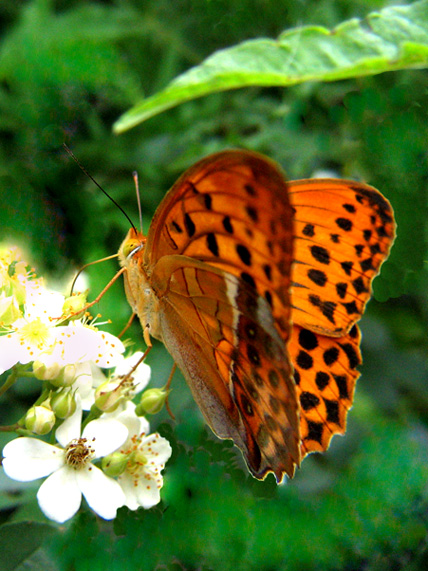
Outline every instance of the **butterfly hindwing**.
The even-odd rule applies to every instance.
[[[307,454],[314,451],[321,452],[327,450],[333,434],[344,434],[346,427],[346,415],[352,404],[356,382],[359,376],[357,366],[361,364],[361,356],[359,348],[361,336],[357,325],[353,326],[347,335],[340,338],[322,336],[302,327],[294,325],[289,348],[295,370],[294,376],[300,411],[301,454],[302,458]]]
[[[371,295],[371,282],[378,273],[381,265],[387,257],[395,235],[395,227],[392,208],[387,200],[373,187],[353,181],[330,179],[309,179],[289,182],[290,199],[295,211],[295,262],[292,275],[293,287],[293,322],[322,334],[340,337],[360,318]]]
[[[283,341],[276,329],[269,305],[255,290],[234,276],[204,263],[182,256],[165,256],[155,269],[152,279],[154,289],[163,302],[161,312],[163,342],[179,365],[207,421],[219,436],[232,438],[237,425],[241,436],[241,443],[234,438],[235,442],[242,450],[252,473],[260,478],[272,470],[280,482],[285,472],[291,477],[300,460],[300,442],[298,412],[293,374]],[[212,398],[200,398],[200,382],[208,360],[210,364],[209,370],[218,372],[205,381],[204,393],[223,394],[223,402],[231,398],[236,407],[231,418],[232,429],[224,418],[219,420],[212,406]],[[176,337],[177,324],[171,330],[172,313],[179,320],[177,316],[186,315],[179,328],[187,331],[186,339],[199,348],[196,358]]]

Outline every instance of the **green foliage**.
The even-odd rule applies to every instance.
[[[319,0],[285,1],[162,0],[107,2],[33,0],[27,3],[1,2],[0,85],[0,239],[25,246],[38,271],[65,285],[79,265],[116,252],[129,223],[80,171],[61,148],[64,140],[98,181],[136,221],[137,211],[131,171],[139,170],[145,231],[163,194],[184,169],[206,154],[231,147],[255,149],[279,162],[292,180],[328,170],[342,177],[364,180],[380,189],[394,205],[399,230],[391,256],[374,284],[374,298],[362,323],[364,364],[345,438],[335,438],[328,453],[305,460],[295,480],[278,488],[271,477],[260,483],[247,476],[241,456],[229,443],[216,440],[206,429],[180,374],[175,375],[170,401],[176,423],[161,415],[160,432],[172,442],[174,454],[167,466],[162,504],[156,509],[131,513],[123,508],[115,522],[102,522],[84,509],[77,519],[44,538],[34,495],[36,487],[0,478],[1,522],[9,522],[0,529],[0,538],[16,552],[9,568],[110,569],[286,570],[425,569],[428,561],[427,530],[428,321],[427,274],[428,168],[427,73],[419,70],[385,71],[426,63],[427,1],[391,8],[386,1]],[[111,133],[114,121],[143,97],[154,112],[167,93],[168,108],[182,101],[172,89],[196,76],[196,85],[185,84],[192,100],[158,115],[118,137]],[[113,320],[111,331],[118,334],[130,315],[121,284],[115,284],[96,309]],[[22,379],[15,390],[0,402],[2,425],[19,417],[32,401],[35,389]],[[158,343],[150,356],[154,386],[164,385],[172,363]],[[114,260],[88,269],[92,295],[96,295],[117,271]],[[282,65],[282,50],[294,41],[293,79],[280,74],[279,85],[274,85],[271,66]],[[137,346],[143,345],[140,327],[135,323],[128,334]],[[222,93],[215,90],[250,84],[254,87]],[[269,78],[268,88],[259,87],[263,73]],[[327,48],[333,51],[327,60],[319,57]],[[10,530],[19,530],[19,539],[10,539]],[[228,72],[218,80],[218,66]],[[290,52],[285,51],[287,66],[291,65]],[[266,46],[273,59],[266,62]],[[204,92],[210,96],[193,100]]]
[[[397,7],[370,14],[362,21],[353,19],[340,25],[331,31],[321,27],[307,26],[282,33],[277,40],[261,39],[248,41],[210,56],[206,61],[175,79],[166,89],[137,105],[118,120],[114,126],[115,131],[120,133],[161,112],[185,101],[220,91],[248,86],[288,86],[307,81],[331,81],[368,75],[412,67],[428,67],[428,1],[422,0],[409,7]]]
[[[163,505],[149,512],[130,514],[123,509],[113,526],[99,523],[91,516],[82,516],[87,522],[75,521],[60,542],[56,539],[56,549],[62,548],[67,568],[100,569],[108,565],[110,569],[155,569],[158,564],[173,570],[174,561],[185,569],[259,570],[264,569],[306,569],[329,570],[349,568],[384,569],[399,568],[413,557],[413,561],[422,560],[427,525],[425,487],[428,475],[427,434],[418,426],[405,426],[392,420],[374,419],[370,433],[362,440],[352,461],[340,476],[331,473],[332,485],[308,493],[300,476],[294,482],[278,488],[269,481],[254,486],[252,478],[231,467],[230,448],[223,443],[208,443],[203,433],[200,438],[200,446],[187,453],[183,442],[176,442],[172,431],[168,435],[178,453],[169,466]],[[97,527],[90,532],[91,541],[85,541],[89,525]],[[217,448],[223,448],[222,461],[217,458]],[[260,494],[260,487],[265,488],[265,494]],[[73,549],[77,542],[80,550]]]
[[[0,566],[1,571],[12,571],[18,568],[20,564],[31,559],[31,558],[47,539],[57,533],[55,526],[43,523],[29,522],[21,522],[19,523],[3,525],[1,529],[0,544],[0,551],[2,555]]]

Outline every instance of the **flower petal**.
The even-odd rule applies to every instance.
[[[95,388],[99,386],[108,380],[107,378],[98,366],[96,366],[92,361],[91,363],[92,379],[92,383]]]
[[[126,500],[125,504],[129,509],[134,510],[139,506],[148,509],[152,507],[160,502],[160,491],[163,481],[161,475],[156,478],[147,473],[142,475],[136,484],[128,473],[119,477],[118,481],[122,488],[126,496]]]
[[[68,364],[74,364],[79,362],[92,360],[97,354],[98,344],[98,335],[94,330],[77,322],[73,322],[65,326],[57,326],[54,331],[56,343],[53,352],[55,359],[64,366]]]
[[[146,479],[141,481],[137,487],[136,492],[137,500],[143,508],[148,509],[152,507],[160,502],[160,489],[162,486],[162,479],[160,482],[156,479]]]
[[[149,423],[145,417],[138,417],[135,413],[136,405],[131,401],[125,401],[125,404],[119,406],[116,410],[111,413],[104,413],[103,418],[113,418],[125,425],[128,430],[128,437],[126,447],[131,446],[131,439],[135,436],[139,436],[142,434],[148,434],[150,429]]]
[[[50,318],[59,318],[62,314],[62,309],[65,298],[61,293],[49,290],[42,287],[40,287],[33,289],[28,289],[27,292],[25,312],[25,316],[27,320],[31,321],[39,318],[46,323],[50,323]]]
[[[80,398],[77,393],[75,397],[76,403],[76,408],[75,412],[62,423],[57,429],[55,433],[56,438],[59,443],[65,448],[71,441],[80,437],[81,433],[82,407]]]
[[[3,454],[4,458],[2,464],[6,474],[11,478],[20,481],[30,481],[47,476],[59,468],[64,464],[64,451],[43,441],[34,438],[26,437],[21,437],[13,440],[6,445],[3,450]]]
[[[101,419],[90,421],[83,431],[82,436],[87,439],[91,446],[95,451],[95,458],[103,457],[118,449],[126,440],[128,436],[128,430],[121,422],[111,419],[100,418]]]
[[[76,477],[79,472],[71,468],[65,466],[52,474],[42,485],[37,493],[37,497],[40,508],[47,517],[59,523],[62,523],[71,518],[79,509],[81,502],[81,492]]]
[[[9,333],[11,334],[1,335],[0,338],[0,374],[9,369],[18,362],[23,354],[17,333]]]
[[[118,481],[125,495],[125,504],[129,509],[134,511],[140,507],[140,505],[137,500],[136,493],[136,488],[134,478],[131,474],[125,472],[123,475],[119,476]]]
[[[105,519],[113,519],[116,515],[117,509],[123,505],[125,501],[125,495],[117,481],[105,475],[100,469],[93,465],[89,465],[87,469],[77,471],[76,475],[80,489],[91,508],[99,515]]]
[[[92,385],[93,381],[91,363],[89,361],[82,363],[78,363],[76,366],[76,379],[73,383],[73,388],[81,398],[82,406],[82,410],[89,410],[93,404],[95,399],[94,392]]]
[[[125,347],[119,338],[107,332],[101,331],[97,331],[98,337],[98,348],[96,357],[93,359],[96,365],[102,368],[110,368],[116,366],[120,361],[122,357],[122,353],[125,351]]]
[[[153,433],[142,440],[141,448],[142,446],[144,453],[148,459],[148,465],[161,465],[163,466],[170,457],[172,453],[171,447],[168,441],[157,433]]]

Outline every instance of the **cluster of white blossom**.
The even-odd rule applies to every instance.
[[[163,485],[162,470],[172,451],[167,440],[156,433],[150,434],[149,423],[142,414],[159,410],[165,399],[165,392],[159,389],[145,390],[137,407],[131,399],[146,387],[150,378],[150,367],[141,361],[141,351],[124,358],[125,347],[120,339],[100,329],[84,314],[85,296],[79,295],[66,298],[58,292],[50,291],[21,258],[18,248],[2,248],[0,252],[0,374],[7,373],[0,395],[16,382],[24,382],[30,374],[41,381],[41,394],[32,407],[13,427],[1,427],[3,431],[9,429],[20,435],[4,446],[2,466],[9,477],[19,481],[30,481],[47,476],[37,493],[38,504],[47,517],[61,523],[72,517],[79,509],[83,495],[91,508],[104,519],[112,519],[121,505],[133,510],[139,507],[149,508],[160,502],[160,489]],[[39,437],[49,435],[53,444]],[[101,369],[110,369],[108,377]]]

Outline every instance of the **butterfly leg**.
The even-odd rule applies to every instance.
[[[143,337],[148,349],[152,348],[152,344],[150,336],[150,326],[148,323],[144,328],[143,333]]]
[[[125,272],[125,268],[121,268],[116,274],[103,289],[93,301],[85,305],[82,309],[70,313],[65,317],[69,318],[73,317],[87,311],[90,308],[99,302],[104,295],[120,276]],[[63,317],[59,317],[58,319],[63,319]]]
[[[124,333],[128,330],[132,323],[136,315],[135,313],[132,313],[127,323],[123,329],[118,336],[120,339],[124,334]]]
[[[142,362],[144,362],[152,347],[152,346],[148,347],[147,348],[141,357],[137,362],[122,379],[120,384],[122,384],[129,380],[132,375]]]
[[[169,397],[168,399],[169,392],[169,388],[171,384],[173,376],[176,370],[177,366],[175,362],[174,362],[169,376],[166,384],[164,390],[167,391],[167,397],[165,403],[166,408],[168,412],[172,419],[173,420],[175,421],[175,417],[169,405]]]

